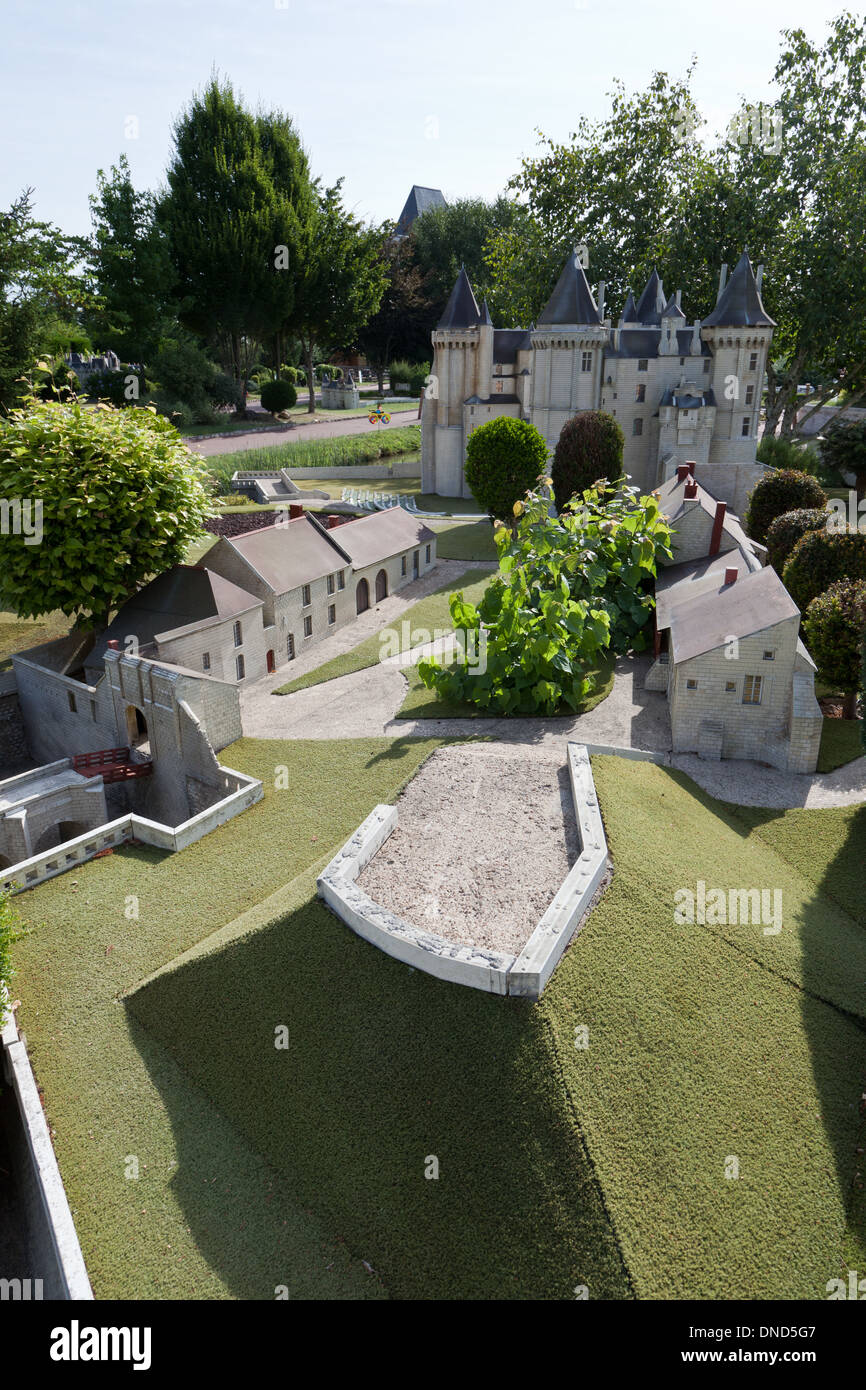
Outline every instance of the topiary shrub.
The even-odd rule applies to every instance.
[[[826,507],[827,498],[817,479],[804,472],[787,468],[768,471],[758,482],[750,495],[748,508],[745,519],[745,528],[752,539],[762,544],[766,543],[768,528],[775,518],[791,511],[802,509],[822,509]]]
[[[857,693],[860,685],[864,628],[866,624],[866,580],[843,579],[834,583],[811,601],[803,618],[803,631],[808,648],[817,666],[820,680],[829,687],[847,695],[845,718],[856,718]]]
[[[585,411],[567,421],[562,429],[554,454],[551,472],[557,509],[561,511],[572,497],[581,494],[601,477],[613,481],[621,478],[624,441],[622,430],[614,417],[606,412]]]
[[[282,379],[266,382],[261,389],[261,404],[263,409],[274,415],[278,414],[289,409],[296,404],[297,394],[294,384]]]
[[[811,601],[837,581],[844,579],[866,579],[866,534],[855,532],[818,530],[807,532],[795,545],[783,571],[783,582],[803,614]]]
[[[809,531],[820,530],[826,525],[828,517],[827,511],[819,508],[805,509],[801,508],[774,518],[767,531],[767,542],[769,564],[781,575],[788,558],[799,539]]]
[[[512,520],[515,505],[536,483],[545,470],[547,462],[547,445],[537,428],[526,421],[504,416],[477,428],[470,434],[466,450],[465,478],[476,500],[492,519]]]

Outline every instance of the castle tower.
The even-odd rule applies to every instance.
[[[764,309],[759,286],[746,249],[726,283],[726,266],[722,267],[716,307],[701,325],[700,336],[713,353],[712,382],[716,408],[716,416],[709,463],[754,463],[758,437],[758,424],[766,360],[775,324]]]
[[[598,409],[600,400],[604,349],[608,339],[608,329],[593,298],[576,250],[566,262],[555,288],[531,335],[532,356],[530,417],[551,448],[555,447],[564,423],[579,411]]]
[[[667,356],[680,355],[680,348],[677,331],[686,325],[686,318],[680,306],[680,291],[672,296],[661,312],[660,318],[661,334],[659,346],[659,354]]]
[[[493,328],[489,312],[482,316],[465,270],[462,266],[441,318],[432,335],[434,357],[432,371],[434,389],[422,408],[422,490],[448,497],[463,495],[464,423],[464,403],[470,396],[489,395],[493,356]]]

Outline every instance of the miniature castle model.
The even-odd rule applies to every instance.
[[[824,720],[814,692],[815,665],[799,635],[800,612],[774,569],[765,566],[766,548],[751,540],[723,501],[717,499],[695,480],[693,461],[678,465],[676,476],[657,489],[659,507],[673,529],[673,561],[659,569],[656,582],[656,660],[645,681],[646,688],[667,692],[674,752],[695,753],[706,759],[736,758],[763,762],[792,773],[815,772]]]
[[[745,250],[729,280],[723,265],[716,306],[708,317],[688,326],[678,292],[667,298],[655,269],[636,305],[630,292],[616,328],[604,316],[604,283],[595,302],[576,251],[568,260],[538,323],[529,329],[494,329],[485,300],[480,310],[465,271],[461,271],[433,337],[436,398],[426,401],[422,419],[422,489],[443,496],[471,496],[464,477],[466,443],[471,430],[503,414],[532,422],[553,450],[566,421],[581,411],[601,409],[617,417],[624,434],[624,472],[645,492],[674,476],[679,462],[694,461],[701,480],[738,512],[764,469],[755,460],[761,394],[767,355],[775,324],[763,307],[760,293],[762,266],[755,275]]]

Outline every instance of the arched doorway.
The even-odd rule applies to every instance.
[[[32,848],[32,854],[37,855],[88,832],[94,828],[81,821],[60,821],[45,828],[36,840]]]
[[[356,594],[356,611],[358,615],[369,609],[370,604],[369,585],[366,578],[362,578],[357,585]]]
[[[385,570],[381,569],[376,576],[375,585],[375,595],[377,603],[381,601],[387,597],[388,591],[387,575]]]
[[[149,732],[146,719],[141,711],[133,705],[128,705],[126,711],[127,733],[130,748],[138,750],[150,756]]]
[[[266,656],[267,672],[272,674],[276,669],[275,650],[268,650]]]

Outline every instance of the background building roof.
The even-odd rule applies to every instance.
[[[396,234],[402,236],[407,234],[416,218],[433,208],[448,206],[441,190],[414,185],[411,190],[396,225]]]
[[[340,543],[350,556],[354,570],[362,569],[394,555],[435,539],[435,533],[420,520],[413,517],[401,507],[394,507],[347,523],[339,528]]]

